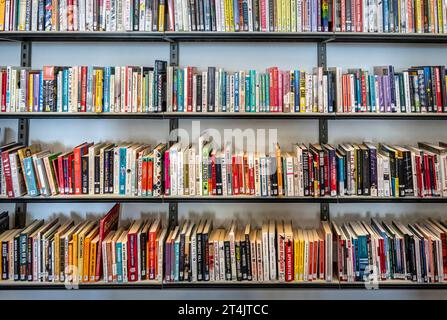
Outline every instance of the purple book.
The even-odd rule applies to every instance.
[[[381,113],[385,112],[384,99],[384,93],[383,80],[383,76],[379,76],[381,75],[377,76],[378,82],[379,106],[379,112]]]
[[[168,282],[170,281],[171,273],[171,247],[170,243],[165,243],[165,281]]]
[[[33,74],[33,100],[32,107],[34,112],[38,112],[39,110],[39,91],[40,83],[39,74],[35,73],[37,74]]]
[[[378,185],[377,178],[377,149],[373,146],[367,145],[369,149],[370,157],[370,195],[373,196],[377,196],[378,189],[377,186]]]

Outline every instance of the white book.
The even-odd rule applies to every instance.
[[[182,196],[184,195],[185,186],[184,185],[184,149],[181,148],[183,147],[179,147],[177,153],[177,170],[175,171],[177,174],[177,195]]]
[[[266,224],[262,226],[262,254],[263,260],[262,267],[264,272],[263,273],[263,277],[264,281],[269,281],[270,279],[270,264],[269,260],[270,260],[269,254],[270,256],[269,247],[269,239],[268,224]]]
[[[207,112],[208,108],[208,93],[207,82],[208,84],[207,77],[207,72],[202,72],[202,112]]]
[[[221,167],[222,185],[222,195],[224,196],[228,195],[227,174],[227,167],[225,154],[225,152],[221,158],[220,157]]]
[[[231,278],[232,280],[237,279],[236,264],[235,246],[236,226],[234,222],[232,222],[229,233],[230,246],[230,250],[231,270]]]
[[[276,221],[271,220],[270,222],[269,220],[269,228],[268,233],[269,237],[268,241],[269,245],[269,263],[270,275],[269,280],[273,281],[277,279],[277,261],[276,254],[277,256],[276,243]]]
[[[194,196],[195,196],[197,192],[196,187],[196,146],[194,143],[189,149],[188,151],[189,155],[188,161],[189,171],[189,195]]]
[[[219,277],[222,281],[225,280],[225,254],[224,241],[226,233],[225,229],[224,231],[221,232],[218,243],[219,257]]]
[[[307,281],[311,275],[309,275],[309,243],[308,232],[307,230],[303,230],[304,242],[304,268],[303,277],[304,281]]]
[[[259,197],[261,194],[261,185],[260,166],[260,161],[259,154],[257,151],[254,156],[254,170],[255,188],[255,196]]]
[[[286,188],[287,196],[293,197],[295,195],[294,184],[294,171],[293,158],[291,154],[287,154],[286,161],[286,183],[287,181]]]

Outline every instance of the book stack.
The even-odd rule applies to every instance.
[[[153,146],[137,143],[117,144],[104,142],[79,144],[72,151],[61,153],[43,149],[37,144],[27,147],[17,143],[11,143],[0,147],[1,164],[1,194],[11,198],[24,196],[87,195],[109,195],[133,197],[222,196],[283,197],[332,197],[341,196],[392,197],[447,197],[447,143],[441,142],[437,144],[420,142],[415,146],[403,146],[387,144],[347,143],[336,146],[328,144],[294,144],[291,151],[284,151],[277,143],[270,153],[236,150],[230,142],[221,149],[215,146],[210,137],[202,135],[198,143],[185,146],[178,142],[169,147],[163,143]]]

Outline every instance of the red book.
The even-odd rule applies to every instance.
[[[329,166],[330,168],[328,152],[326,151],[324,154],[324,185],[325,183],[324,190],[325,195],[331,194],[330,193],[330,185],[331,187],[329,172]]]
[[[2,163],[3,173],[5,177],[6,192],[8,197],[12,198],[14,195],[12,179],[10,161],[9,156],[10,152],[11,152],[20,148],[22,148],[20,146],[16,147],[2,151]]]
[[[341,0],[341,30],[342,32],[346,32],[346,4],[345,0]],[[334,6],[336,2],[334,0]],[[334,10],[333,12],[335,12]]]
[[[429,158],[427,154],[424,154],[424,168],[425,182],[425,186],[426,194],[424,195],[430,196],[432,195],[431,190],[431,183],[429,165]]]
[[[280,71],[278,71],[278,103],[277,105],[278,107],[276,111],[278,112],[282,112],[283,110],[283,106],[284,88],[284,72]]]
[[[367,110],[367,105],[366,94],[367,96],[366,89],[366,83],[365,76],[364,72],[361,76],[362,95],[362,111],[366,112]]]
[[[158,218],[151,226],[149,230],[148,239],[148,249],[147,251],[148,261],[147,265],[148,271],[147,273],[150,280],[152,280],[156,278],[157,272],[157,247],[156,239],[160,229],[161,229],[161,220]]]
[[[241,194],[245,194],[244,175],[243,157],[241,156],[242,157],[237,157],[238,176],[237,177],[239,181],[238,180],[239,189],[239,193]]]
[[[142,166],[141,190],[142,196],[147,195],[147,189],[148,169],[148,161],[143,159]]]
[[[326,269],[325,271],[325,247],[324,249],[325,243],[323,239],[321,239],[318,241],[319,245],[319,271],[320,269],[319,278],[320,280],[324,280],[325,279],[325,275],[327,271]]]
[[[315,196],[314,183],[314,173],[313,166],[314,168],[313,161],[313,156],[311,152],[308,152],[308,163],[309,181],[309,193],[311,196]]]
[[[433,190],[436,191],[440,191],[442,190],[438,190],[437,185],[437,181],[435,169],[436,168],[435,161],[435,155],[430,155],[429,158],[429,160],[432,165],[433,170],[431,179],[432,181]],[[432,192],[432,195],[434,195],[434,192]]]
[[[248,159],[246,154],[244,154],[243,158],[243,162],[244,180],[244,193],[246,194],[250,194],[250,190],[249,181],[250,180],[249,175],[249,168]]]
[[[1,112],[6,112],[6,100],[7,82],[7,74],[6,70],[4,70],[1,75],[2,77],[2,94],[0,102],[1,102]]]
[[[211,164],[211,177],[210,181],[211,183],[209,186],[209,190],[211,191],[212,195],[217,195],[216,182],[216,160],[215,153],[214,151],[211,155],[211,160],[210,158]]]
[[[95,281],[99,281],[103,273],[102,256],[102,243],[111,230],[117,230],[119,220],[120,204],[116,203],[112,208],[99,222],[99,240],[97,248],[96,266]]]
[[[187,67],[187,73],[186,77],[187,83],[187,110],[188,112],[192,112],[193,110],[193,68],[191,67]]]
[[[135,221],[132,225],[127,235],[128,239],[128,245],[127,249],[128,253],[128,282],[134,282],[138,280],[138,256],[137,243],[138,233],[142,224],[142,220],[138,221]]]
[[[86,66],[82,66],[81,69],[81,92],[80,111],[82,112],[86,112],[87,86],[87,68]],[[112,99],[114,98],[113,96]]]
[[[288,283],[289,282],[294,280],[294,268],[293,247],[293,243],[290,239],[286,239],[285,244],[285,279]]]
[[[266,32],[267,30],[266,10],[266,1],[269,1],[267,0],[261,0],[260,3],[261,21],[261,30],[262,32]]]
[[[273,68],[269,68],[268,70],[270,82],[269,80],[269,95],[270,107],[270,111],[274,111],[274,98],[275,96],[273,78]]]
[[[165,159],[164,164],[165,168],[164,168],[165,194],[166,195],[170,195],[170,169],[169,171],[170,165],[170,159],[169,154],[170,154],[169,150],[166,150],[164,154]]]
[[[234,195],[238,195],[239,193],[239,186],[238,171],[237,158],[234,154],[232,157],[232,177],[233,189],[233,193]]]
[[[64,170],[64,156],[67,154],[62,154],[57,157],[58,164],[58,182],[60,194],[65,194],[65,189]]]
[[[73,153],[70,153],[67,158],[67,166],[68,164],[67,170],[68,176],[67,174],[68,180],[68,192],[69,194],[73,194],[74,192],[73,188],[74,178],[73,176],[74,172],[74,157]]]
[[[154,172],[153,165],[153,161],[149,161],[148,163],[147,170],[147,194],[149,195],[153,195],[153,170]]]
[[[254,167],[252,163],[249,163],[249,191],[250,195],[254,195],[255,193],[255,186],[254,171]]]
[[[279,95],[278,73],[278,68],[274,67],[273,70],[273,94],[274,92],[273,101],[273,110],[270,110],[276,112],[278,111],[279,101],[278,95]]]
[[[436,100],[437,112],[443,112],[442,97],[441,89],[442,85],[441,86],[440,72],[439,67],[435,67],[434,70],[435,70],[436,94]]]
[[[81,162],[82,156],[88,153],[88,147],[91,145],[86,142],[82,144],[77,146],[73,149],[74,159],[74,172],[73,176],[74,184],[74,193],[77,194],[81,194],[82,192],[82,177]]]
[[[386,279],[386,260],[384,244],[384,239],[382,238],[383,239],[379,239],[378,255],[379,257],[381,272],[381,279],[384,280]]]
[[[357,17],[356,12],[356,1],[360,1],[358,0],[351,0],[351,32],[358,32],[357,28],[356,17]]]
[[[417,182],[418,192],[417,196],[422,197],[424,196],[424,192],[423,187],[424,189],[423,182],[422,172],[421,161],[421,157],[419,156],[415,156],[416,172],[416,176]]]

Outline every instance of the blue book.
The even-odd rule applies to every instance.
[[[174,281],[179,281],[179,273],[180,255],[180,243],[179,241],[175,241],[174,244],[174,255],[175,259],[174,264],[174,271],[173,269],[174,277]]]
[[[370,75],[369,78],[370,95],[371,99],[370,97],[371,104],[370,102],[371,110],[369,111],[373,112],[376,112],[376,101],[375,82],[375,77],[374,75]]]
[[[122,256],[122,244],[119,242],[117,242],[116,245],[116,268],[117,278],[117,282],[122,283],[123,281],[123,275]]]
[[[237,71],[234,76],[234,112],[239,112],[239,74]]]
[[[246,112],[250,112],[250,96],[251,92],[250,81],[250,76],[248,73],[245,78],[245,110]]]
[[[229,84],[227,72],[223,72],[222,75],[223,87],[224,91],[222,97],[222,112],[226,112],[227,98],[227,94],[229,94],[229,87],[228,89]]]
[[[300,112],[300,89],[299,85],[300,79],[300,71],[298,70],[294,70],[294,77],[293,81],[294,93],[294,111],[296,112]]]
[[[69,83],[68,74],[69,72],[67,68],[64,68],[62,74],[62,111],[64,112],[68,112],[68,97]]]
[[[239,26],[240,18],[239,5],[239,1],[233,1],[233,13],[234,19],[233,24],[234,22],[235,30],[233,31],[238,31],[242,29],[240,25]],[[229,30],[232,31],[234,30]]]
[[[270,112],[270,79],[269,74],[266,74],[265,79],[265,86],[266,106],[266,112]]]
[[[45,0],[45,31],[52,31],[52,0]]]
[[[119,194],[121,195],[125,195],[126,191],[126,163],[127,147],[120,147],[119,152],[119,158],[120,156],[119,163],[120,170],[119,173]]]
[[[356,111],[361,111],[362,102],[362,98],[361,93],[362,93],[360,81],[360,74],[359,77],[356,77],[356,84],[355,82],[357,97],[357,102]]]
[[[250,101],[250,111],[252,112],[256,112],[256,71],[254,70],[250,70],[250,94],[251,92]]]
[[[38,111],[41,112],[43,111],[43,71],[41,70],[39,74],[39,102]]]
[[[359,264],[358,255],[358,239],[356,238],[352,238],[352,244],[354,248],[353,260],[353,264],[355,268],[355,280],[358,281],[360,280]]]
[[[184,92],[183,84],[184,82],[184,74],[183,69],[178,69],[178,75],[177,79],[178,83],[177,87],[178,99],[177,98],[178,104],[178,110],[179,112],[183,112],[184,110],[184,96],[183,98]]]
[[[389,11],[389,0],[383,0],[383,31],[387,33],[388,32],[389,32]]]
[[[366,235],[359,235],[358,238],[358,257],[359,275],[359,279],[361,282],[364,278],[365,268],[369,265],[368,248],[368,240]]]
[[[103,91],[104,91],[103,95],[104,103],[104,112],[110,112],[110,88],[109,90],[110,84],[110,80],[111,68],[109,67],[105,67],[104,70],[104,87]]]
[[[93,85],[93,76],[94,72],[93,67],[89,66],[87,69],[87,92],[86,107],[86,111],[89,112],[94,111],[93,102],[93,94],[94,90]]]
[[[31,196],[38,196],[40,193],[38,187],[35,173],[34,168],[33,161],[32,157],[28,157],[23,159],[24,168],[26,183],[28,190],[28,195]]]
[[[344,195],[345,194],[344,189],[345,191],[345,174],[344,170],[345,166],[345,159],[343,156],[339,155],[337,155],[337,172],[338,188],[339,190],[338,191],[340,195]]]

